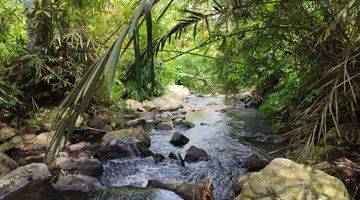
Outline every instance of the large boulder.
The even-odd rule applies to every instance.
[[[125,103],[126,109],[127,109],[132,112],[144,112],[147,110],[142,106],[144,105],[140,102],[135,100],[129,99],[125,101]]]
[[[238,186],[243,188],[242,192],[234,200],[250,200],[257,199],[261,200],[270,199],[326,199],[347,200],[349,199],[349,195],[343,183],[339,179],[329,175],[326,173],[306,165],[300,164],[284,158],[275,159],[261,171],[255,174],[248,176],[248,180],[241,180],[245,184]]]
[[[182,98],[176,95],[172,94],[168,94],[154,99],[152,100],[152,104],[156,106],[156,108],[160,111],[173,111],[183,108],[183,103]]]
[[[102,139],[102,142],[105,143],[113,139],[124,137],[131,137],[136,139],[142,142],[148,147],[150,147],[151,141],[151,139],[147,131],[140,127],[136,128],[132,128],[119,130],[106,133]]]
[[[74,175],[68,174],[70,175],[60,175],[58,179],[58,180],[54,186],[55,189],[59,191],[78,191],[87,192],[92,190],[100,185],[100,183],[98,179],[90,176],[79,174]]]
[[[210,157],[206,151],[202,149],[200,149],[194,146],[192,146],[187,150],[184,161],[189,163],[191,162],[206,161],[210,160]]]
[[[20,167],[9,173],[5,175],[0,177],[0,199],[1,199],[5,198],[12,193],[38,184],[43,183],[50,180],[51,175],[46,165],[41,163],[33,163],[28,165]]]
[[[144,143],[134,138],[125,136],[120,138],[113,139],[107,142],[102,143],[101,147],[100,148],[96,154],[99,158],[101,161],[105,161],[127,157],[145,157],[150,156],[153,154],[147,147]]]
[[[147,186],[147,187],[158,188],[167,190],[172,191],[181,197],[185,200],[192,200],[197,199],[201,200],[212,199],[212,189],[210,184],[206,183],[185,182],[181,181],[167,181],[153,180],[149,180]]]
[[[18,166],[18,165],[15,161],[5,154],[1,152],[0,153],[0,176],[1,176],[8,173],[13,170],[15,170]]]
[[[172,137],[170,141],[170,143],[174,145],[175,146],[183,146],[187,143],[189,142],[189,138],[188,138],[182,134],[178,132],[175,132]]]
[[[182,98],[185,98],[190,95],[190,93],[189,89],[181,85],[168,85],[166,89],[166,94],[176,95]]]

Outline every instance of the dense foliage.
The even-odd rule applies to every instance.
[[[39,106],[58,104],[60,100],[69,94],[60,106],[71,116],[67,122],[62,124],[62,135],[74,123],[77,116],[87,108],[94,94],[96,104],[111,103],[110,99],[118,101],[124,98],[148,99],[161,94],[164,86],[169,83],[182,84],[199,93],[215,93],[236,94],[245,89],[255,90],[262,103],[260,109],[264,116],[279,120],[282,130],[287,130],[283,138],[290,140],[298,139],[305,147],[305,155],[325,138],[328,129],[347,122],[357,126],[359,93],[360,19],[360,2],[355,0],[337,1],[280,1],[246,0],[161,1],[147,0],[137,1],[107,0],[95,1],[86,0],[76,1],[67,0],[57,1],[26,1],[34,4],[22,4],[14,0],[0,0],[0,107],[15,111],[35,109]],[[89,91],[89,87],[97,89]]]

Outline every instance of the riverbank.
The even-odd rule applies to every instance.
[[[122,119],[117,121],[112,117],[121,114],[104,110],[92,116],[83,116],[84,119],[70,141],[72,144],[63,150],[49,170],[45,170],[43,165],[30,166],[32,170],[28,173],[22,173],[28,171],[29,165],[35,158],[41,161],[42,149],[32,146],[42,144],[44,148],[51,137],[50,133],[35,134],[31,145],[32,149],[26,149],[24,144],[16,144],[17,151],[6,151],[21,165],[28,166],[17,168],[16,163],[9,167],[9,171],[14,170],[0,179],[0,184],[7,184],[0,189],[0,193],[10,197],[23,197],[27,195],[24,190],[33,190],[33,199],[49,198],[92,199],[121,198],[141,199],[146,196],[152,199],[234,199],[246,199],[244,195],[253,188],[248,179],[245,184],[239,184],[243,178],[250,171],[266,170],[260,177],[281,172],[272,170],[273,166],[282,166],[290,161],[283,160],[267,165],[272,158],[266,154],[279,146],[269,146],[274,143],[274,138],[266,130],[269,125],[263,120],[254,109],[245,109],[245,104],[239,103],[225,106],[223,97],[202,97],[190,96],[186,91],[182,96],[178,89],[173,97],[171,93],[150,102],[137,102],[129,99],[124,105],[128,113],[121,113]],[[347,193],[339,180],[318,171],[313,172],[293,163],[289,165],[299,166],[297,170],[287,169],[289,174],[296,172],[310,174],[309,177],[316,177],[318,173],[323,174],[325,180],[331,180],[336,182],[335,186],[321,183],[335,191],[345,199]],[[15,157],[19,150],[29,153],[37,148],[37,152],[22,159]],[[296,182],[309,186],[319,184],[315,182],[296,179]],[[20,174],[25,178],[17,183],[8,181]],[[274,185],[282,186],[278,179],[268,183],[264,187]],[[313,194],[320,195],[325,193],[314,188],[310,190]],[[38,173],[34,181],[27,179]],[[36,188],[40,185],[48,189],[40,190]],[[22,138],[29,138],[28,134],[23,134]],[[86,124],[87,128],[81,129],[82,124]],[[13,189],[4,191],[4,187]],[[74,195],[74,189],[79,195]],[[245,137],[249,139],[244,142]],[[258,192],[257,195],[264,195]]]

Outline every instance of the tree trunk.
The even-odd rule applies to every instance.
[[[40,0],[23,0],[23,8],[26,15],[26,23],[27,31],[29,39],[29,43],[28,46],[31,51],[36,52],[46,49],[50,43],[52,38],[52,24],[51,13],[47,9],[51,3],[51,0],[42,0],[40,3]],[[41,11],[43,12],[36,12]]]

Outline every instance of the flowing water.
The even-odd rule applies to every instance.
[[[155,153],[160,153],[166,157],[171,152],[179,153],[184,157],[187,149],[193,146],[203,149],[209,153],[211,161],[202,161],[195,163],[186,163],[185,167],[181,166],[178,161],[167,159],[162,162],[155,164],[152,157],[144,158],[131,158],[115,160],[111,161],[104,166],[104,173],[101,178],[102,184],[113,187],[131,186],[145,187],[149,179],[170,181],[174,180],[200,182],[210,179],[214,190],[214,198],[219,200],[226,199],[232,199],[234,195],[231,188],[237,178],[248,171],[240,166],[246,158],[256,153],[261,157],[266,157],[266,152],[276,149],[278,145],[273,143],[271,136],[267,134],[270,129],[270,124],[263,120],[255,109],[234,109],[224,113],[218,111],[216,105],[224,105],[224,98],[194,97],[186,101],[187,105],[203,109],[199,111],[191,112],[186,113],[186,119],[195,124],[194,128],[184,130],[176,128],[172,131],[158,131],[152,130],[151,135],[151,150]],[[181,132],[191,140],[183,147],[175,147],[169,143],[174,131]],[[178,199],[178,195],[168,199]]]

